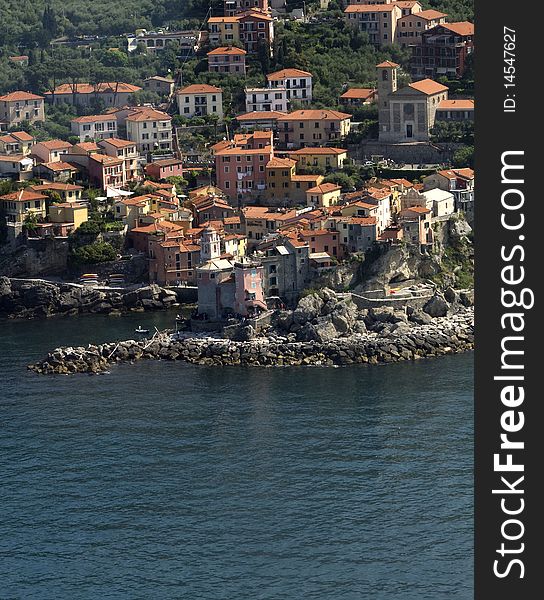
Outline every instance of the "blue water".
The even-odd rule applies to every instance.
[[[382,599],[414,600],[469,599],[473,597],[472,400],[473,355],[469,354],[419,362],[374,367],[278,369],[197,367],[178,363],[144,362],[116,367],[109,375],[46,377],[26,373],[24,366],[54,346],[127,337],[137,324],[170,324],[173,316],[163,313],[148,318],[136,315],[126,318],[99,316],[17,323],[0,323],[1,422],[0,455],[0,599],[106,599],[305,600]]]

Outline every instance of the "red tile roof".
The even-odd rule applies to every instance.
[[[45,97],[31,93],[23,91],[16,91],[0,96],[0,101],[5,102],[23,101],[30,100],[43,100]]]
[[[431,79],[424,79],[410,84],[407,86],[418,91],[426,95],[432,95],[443,92],[448,91],[449,88]]]
[[[211,56],[220,55],[246,55],[247,53],[246,51],[240,48],[231,46],[229,47],[219,47],[214,49],[207,53],[208,56],[213,55]]]
[[[444,100],[439,103],[438,109],[447,110],[473,110],[475,105],[474,100],[466,99],[461,99],[459,100]]]
[[[203,84],[194,84],[185,87],[179,90],[178,90],[177,94],[195,94],[222,93],[222,89],[214,86]]]
[[[87,83],[79,83],[74,85],[66,83],[58,86],[52,91],[45,92],[45,95],[64,95],[77,93],[78,94],[109,93],[134,93],[139,91],[143,88],[134,85],[122,82],[105,82],[94,85]]]
[[[276,81],[288,78],[312,77],[312,74],[309,72],[294,68],[287,68],[267,75],[267,79],[270,81]]]
[[[279,121],[300,120],[342,120],[351,119],[352,115],[333,110],[325,109],[303,109],[301,110],[297,110],[281,117],[278,119]]]
[[[366,100],[376,94],[377,90],[374,88],[350,88],[340,96],[340,98],[351,99],[359,99]]]
[[[441,26],[461,36],[465,36],[474,35],[474,24],[467,21],[462,21],[464,22],[446,23],[442,24]]]

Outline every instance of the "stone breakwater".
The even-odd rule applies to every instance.
[[[97,373],[106,371],[116,364],[148,359],[173,361],[177,360],[200,365],[228,366],[232,365],[253,366],[339,366],[364,363],[375,364],[434,357],[471,350],[474,346],[473,309],[468,309],[454,315],[433,319],[431,323],[413,327],[408,331],[401,330],[383,335],[376,333],[357,334],[324,342],[312,340],[307,342],[289,341],[288,337],[276,335],[246,341],[206,338],[185,338],[163,333],[150,340],[129,340],[82,347],[67,347],[54,349],[44,360],[27,367],[32,371],[42,374]]]
[[[59,283],[36,280],[18,280],[0,276],[0,315],[9,318],[41,318],[59,314],[65,315],[92,314],[107,314],[120,312],[164,310],[181,301],[175,291],[151,285],[131,290],[102,290],[65,283]]]

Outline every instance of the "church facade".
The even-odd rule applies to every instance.
[[[386,61],[377,65],[378,86],[379,122],[379,140],[384,142],[393,143],[428,142],[430,138],[430,131],[434,125],[436,116],[436,110],[441,102],[448,99],[448,88],[430,79],[426,79],[412,83],[398,90],[398,73],[399,65],[390,61]]]

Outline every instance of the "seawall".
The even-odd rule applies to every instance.
[[[177,360],[193,364],[223,366],[308,366],[312,365],[337,366],[356,364],[373,364],[412,360],[468,351],[474,349],[474,331],[473,308],[460,313],[434,319],[430,323],[382,335],[378,333],[362,333],[321,342],[313,340],[308,342],[290,341],[286,336],[272,335],[247,341],[235,341],[224,339],[184,337],[163,333],[150,340],[129,340],[85,347],[68,347],[58,348],[49,353],[45,359],[28,367],[32,371],[42,374],[98,373],[108,371],[114,364],[131,363],[141,360]]]

